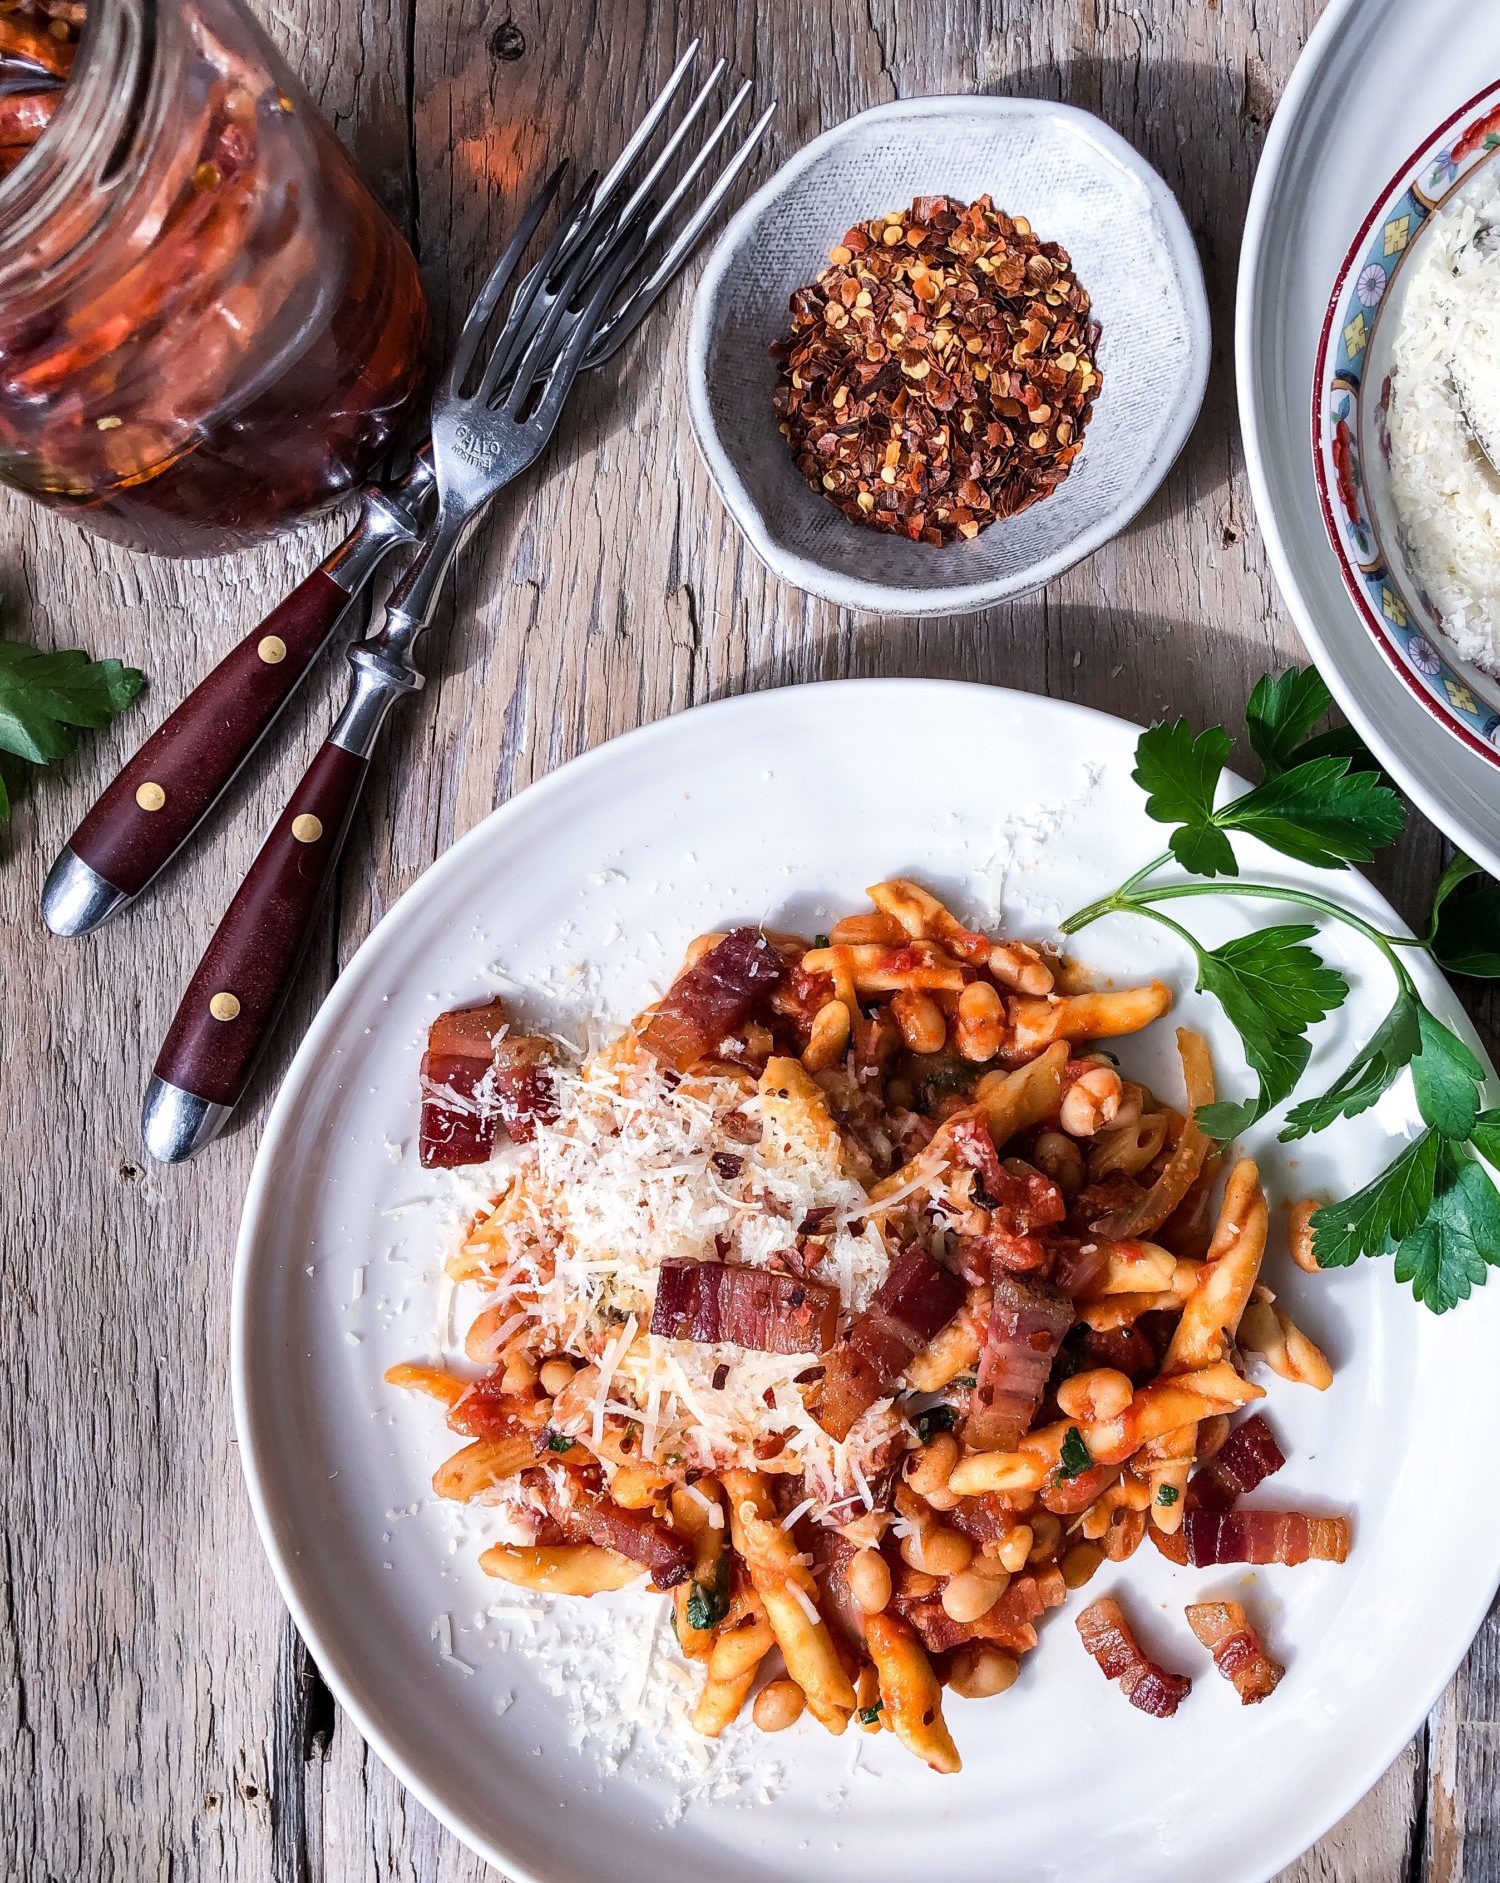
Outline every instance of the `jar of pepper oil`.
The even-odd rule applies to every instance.
[[[422,391],[429,332],[415,258],[281,58],[238,0],[0,0],[0,479],[111,539],[139,549],[194,557],[245,545],[340,497],[385,454]]]

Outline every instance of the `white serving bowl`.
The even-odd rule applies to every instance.
[[[1209,367],[1210,327],[1202,271],[1190,231],[1168,186],[1137,152],[1094,116],[1063,104],[965,95],[901,101],[867,111],[817,138],[790,160],[734,217],[710,256],[695,297],[688,348],[689,407],[696,440],[724,504],[773,575],[843,606],[900,616],[976,611],[1040,587],[1115,536],[1152,496],[1187,438],[1202,402]],[[767,349],[787,330],[789,297],[826,267],[829,251],[854,223],[910,203],[916,195],[945,193],[966,202],[988,192],[999,209],[1029,218],[1040,237],[1066,247],[1103,330],[1098,353],[1103,385],[1072,472],[1052,496],[964,541],[940,548],[856,525],[806,484],[780,432],[772,403],[778,370]]]
[[[1433,218],[1500,156],[1500,82],[1493,82],[1446,118],[1403,163],[1363,220],[1334,282],[1321,334],[1313,394],[1313,458],[1323,520],[1347,591],[1374,642],[1434,720],[1493,766],[1500,767],[1500,676],[1463,657],[1446,636],[1442,619],[1409,555],[1393,490],[1388,413],[1394,385],[1394,355],[1407,293],[1419,265]]]

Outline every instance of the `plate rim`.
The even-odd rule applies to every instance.
[[[295,1571],[295,1551],[283,1548],[272,1523],[258,1450],[253,1374],[247,1343],[247,1312],[260,1216],[270,1210],[279,1145],[310,1067],[319,1062],[325,1041],[358,995],[358,970],[388,926],[410,920],[432,881],[459,873],[465,859],[524,799],[550,796],[579,775],[603,767],[618,749],[672,736],[680,722],[697,717],[727,718],[771,710],[787,694],[899,692],[981,694],[999,707],[1044,705],[1067,720],[1107,724],[1139,734],[1139,723],[1088,705],[980,682],[934,677],[885,676],[817,681],[723,696],[623,731],[578,755],[495,807],[419,874],[362,940],[322,1003],[288,1068],[266,1120],[245,1197],[234,1253],[230,1308],[230,1382],[237,1454],[259,1540],[284,1604],[322,1676],[356,1731],[404,1787],[467,1848],[506,1871],[515,1883],[547,1883],[546,1879],[465,1822],[395,1745],[374,1705],[365,1706],[361,1674],[331,1650]],[[1363,1763],[1355,1782],[1331,1790],[1316,1830],[1305,1840],[1300,1832],[1274,1845],[1272,1868],[1223,1874],[1223,1883],[1262,1883],[1315,1843],[1367,1794],[1410,1741],[1466,1656],[1500,1587],[1499,1555],[1473,1623],[1466,1621],[1457,1649],[1440,1661],[1440,1677],[1410,1725],[1405,1710],[1390,1709],[1399,1730],[1382,1738],[1377,1761]],[[1417,972],[1444,990],[1470,1043],[1478,1036],[1435,964],[1422,963]],[[1377,888],[1359,877],[1399,930],[1407,928]]]
[[[1177,198],[1163,177],[1140,152],[1094,113],[1062,102],[1009,95],[935,94],[889,101],[850,116],[800,147],[749,197],[725,227],[707,259],[692,299],[686,357],[689,426],[717,495],[759,561],[774,578],[840,607],[912,618],[977,613],[1033,593],[1083,561],[1123,532],[1159,490],[1197,425],[1211,368],[1212,322],[1201,256]],[[720,438],[710,412],[705,367],[712,340],[711,310],[745,234],[807,169],[859,125],[879,121],[959,113],[998,118],[1017,116],[1056,117],[1135,178],[1146,192],[1174,257],[1193,348],[1187,394],[1162,434],[1157,474],[1063,547],[1008,581],[970,582],[920,589],[830,574],[823,564],[775,544]]]
[[[1234,328],[1234,352],[1238,415],[1253,506],[1277,590],[1317,668],[1352,725],[1429,821],[1493,875],[1500,876],[1500,830],[1486,837],[1463,813],[1448,808],[1416,759],[1407,760],[1376,714],[1360,701],[1302,589],[1272,504],[1265,468],[1269,450],[1259,411],[1260,379],[1256,330],[1272,221],[1271,212],[1286,158],[1309,98],[1322,80],[1325,63],[1359,14],[1398,4],[1398,0],[1331,0],[1309,36],[1276,109],[1256,171],[1240,246]],[[1435,726],[1435,749],[1451,750],[1447,730]],[[1370,638],[1362,623],[1357,623],[1362,641]],[[1379,672],[1387,672],[1387,661],[1380,659]]]

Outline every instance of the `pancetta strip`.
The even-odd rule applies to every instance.
[[[1257,1703],[1272,1692],[1286,1670],[1267,1656],[1242,1604],[1231,1602],[1213,1602],[1188,1605],[1184,1613],[1198,1640],[1209,1650],[1219,1671],[1232,1682],[1243,1705]]]
[[[1191,1688],[1191,1679],[1168,1671],[1145,1656],[1135,1641],[1118,1602],[1112,1597],[1103,1597],[1086,1607],[1075,1620],[1086,1651],[1094,1658],[1108,1679],[1117,1681],[1132,1705],[1154,1717],[1170,1717]]]
[[[1025,1520],[1035,1500],[1031,1492],[1016,1494],[984,1492],[958,1499],[953,1510],[945,1514],[945,1523],[961,1532],[982,1549],[987,1545],[994,1544]]]
[[[497,999],[444,1013],[433,1022],[420,1069],[422,1100],[419,1131],[419,1157],[423,1168],[463,1166],[487,1161],[493,1152],[497,1133],[502,1129],[518,1143],[531,1140],[537,1122],[557,1116],[551,1050],[543,1039],[509,1034],[505,1003]]]
[[[1086,1239],[1057,1237],[1051,1239],[1051,1274],[1053,1282],[1075,1298],[1091,1295],[1108,1264],[1108,1244],[1091,1234]]]
[[[913,1243],[899,1254],[866,1311],[857,1317],[829,1353],[814,1407],[815,1415],[831,1437],[843,1440],[864,1411],[893,1389],[912,1358],[957,1313],[966,1293],[961,1279],[938,1263],[920,1244]]]
[[[783,957],[760,930],[747,927],[733,930],[674,981],[667,994],[647,1018],[640,1036],[643,1045],[656,1059],[681,1073],[714,1050],[743,1024],[757,998],[775,988],[786,970]]]
[[[1189,1495],[1196,1506],[1220,1512],[1231,1508],[1239,1497],[1253,1490],[1285,1464],[1285,1457],[1264,1416],[1257,1413],[1232,1430],[1219,1452],[1193,1475]]]
[[[1184,1526],[1194,1510],[1228,1511],[1242,1495],[1256,1488],[1285,1464],[1284,1454],[1263,1415],[1254,1414],[1230,1433],[1218,1453],[1195,1471],[1185,1493]],[[1169,1533],[1152,1525],[1151,1538],[1162,1554],[1183,1567],[1189,1562],[1189,1546],[1185,1527]]]
[[[543,1493],[544,1504],[569,1541],[593,1543],[643,1564],[650,1571],[653,1586],[659,1590],[669,1589],[689,1577],[696,1557],[692,1539],[653,1518],[649,1513],[621,1508],[607,1498],[573,1484],[561,1489],[549,1479]]]
[[[533,1140],[537,1123],[554,1121],[558,1112],[551,1048],[545,1040],[523,1035],[508,1035],[497,1042],[494,1052],[491,1100],[496,1120],[510,1138],[519,1144]]]
[[[1187,1511],[1183,1523],[1189,1563],[1197,1568],[1232,1563],[1299,1565],[1310,1560],[1342,1562],[1348,1557],[1350,1524],[1346,1517],[1321,1518],[1294,1512],[1258,1510],[1215,1511],[1198,1508]]]
[[[826,1351],[835,1339],[841,1295],[833,1285],[743,1264],[674,1258],[661,1263],[650,1327],[652,1335],[710,1345],[722,1342],[758,1351],[786,1354]]]
[[[973,1621],[957,1622],[946,1612],[930,1578],[906,1574],[898,1578],[894,1607],[916,1629],[930,1653],[943,1653],[969,1642],[987,1642],[1020,1654],[1037,1645],[1036,1623],[1047,1610],[1062,1605],[1067,1589],[1055,1564],[1044,1569],[1015,1576],[992,1607]]]
[[[1071,1299],[1063,1290],[995,1271],[991,1307],[964,1430],[970,1450],[1012,1451],[1032,1424],[1045,1393],[1054,1360],[1075,1316]]]

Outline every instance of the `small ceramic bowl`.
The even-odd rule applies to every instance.
[[[1200,263],[1182,212],[1163,181],[1128,144],[1090,114],[1058,104],[1011,98],[943,97],[898,102],[865,112],[813,141],[788,162],[734,217],[709,259],[694,301],[688,356],[690,414],[697,442],[720,495],[757,554],[777,577],[843,606],[901,616],[976,611],[1039,587],[1114,537],[1154,493],[1187,438],[1203,401],[1211,331]],[[1029,218],[1040,237],[1066,247],[1103,330],[1098,355],[1103,383],[1079,456],[1059,489],[1018,516],[997,521],[970,540],[939,547],[857,526],[809,486],[796,469],[772,406],[778,370],[767,350],[787,329],[791,293],[815,279],[849,226],[935,192],[967,202],[987,191],[1000,209]]]
[[[1328,536],[1355,608],[1383,653],[1418,699],[1448,731],[1500,767],[1500,679],[1460,656],[1444,636],[1441,622],[1406,554],[1391,493],[1387,415],[1392,387],[1392,358],[1405,295],[1430,217],[1500,150],[1500,89],[1498,82],[1472,99],[1440,126],[1397,172],[1361,226],[1335,282],[1321,334],[1313,391],[1313,466]]]

